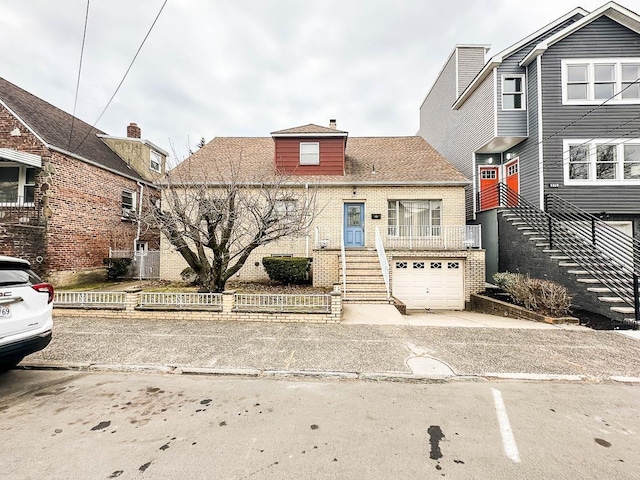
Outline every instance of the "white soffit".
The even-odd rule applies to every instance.
[[[42,168],[42,158],[38,155],[27,153],[5,148],[0,148],[0,158],[11,161],[34,167]]]

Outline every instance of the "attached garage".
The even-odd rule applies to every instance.
[[[463,310],[465,305],[464,272],[464,261],[460,259],[443,258],[394,258],[391,264],[392,274],[392,295],[406,305],[407,309],[436,309]]]

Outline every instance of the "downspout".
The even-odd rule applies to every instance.
[[[133,251],[135,256],[137,248],[137,244],[140,238],[141,228],[141,222],[140,220],[142,212],[143,196],[144,190],[144,186],[145,185],[138,181],[136,182],[140,190],[140,195],[138,209],[138,216],[137,223],[138,223],[136,236],[134,240]]]
[[[308,259],[309,257],[309,229],[310,225],[307,225],[305,240],[306,241],[305,248],[305,255]],[[304,187],[305,189],[305,205],[309,204],[308,203],[308,183],[305,183]]]

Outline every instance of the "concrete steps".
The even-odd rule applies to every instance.
[[[387,297],[387,291],[376,250],[357,249],[359,250],[345,250],[346,278],[346,290],[343,300],[348,303],[391,303]],[[341,261],[339,271],[342,280],[342,263]]]

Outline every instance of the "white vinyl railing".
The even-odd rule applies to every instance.
[[[91,307],[102,307],[125,308],[126,293],[122,292],[61,292],[59,291],[54,293],[54,306]]]
[[[480,225],[462,225],[460,226],[391,226],[387,228],[387,232],[386,239],[382,239],[387,248],[406,248],[451,249],[481,248],[480,231]]]
[[[140,292],[139,305],[142,307],[161,307],[184,308],[201,308],[222,309],[222,294],[216,293],[172,293]]]
[[[341,247],[341,252],[342,272],[343,295],[346,295],[346,257],[344,239],[344,227],[341,228],[341,233],[340,237],[341,237],[340,243]]]
[[[389,265],[379,228],[376,225],[375,232],[375,244],[378,257],[386,287],[387,297],[389,300],[390,296],[390,288],[389,269]]]
[[[331,296],[319,294],[302,295],[284,294],[259,294],[235,293],[235,311],[253,311],[276,312],[298,312],[321,313],[329,313],[331,310]]]

